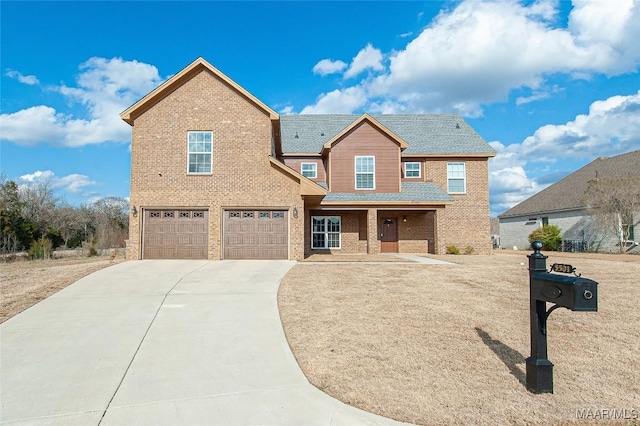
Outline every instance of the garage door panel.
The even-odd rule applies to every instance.
[[[151,210],[145,209],[144,224],[144,241],[143,258],[148,259],[206,259],[208,255],[208,212],[203,210],[196,211],[192,210],[177,209]]]
[[[280,210],[236,210],[234,211],[226,211],[224,217],[224,258],[229,259],[288,259],[288,229],[287,212]]]

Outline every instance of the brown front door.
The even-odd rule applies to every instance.
[[[386,253],[398,253],[397,223],[396,218],[384,218],[381,229],[381,252]]]

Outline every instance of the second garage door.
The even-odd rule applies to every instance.
[[[224,259],[288,259],[288,212],[284,210],[226,210],[224,214]]]

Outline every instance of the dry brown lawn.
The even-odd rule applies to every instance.
[[[108,256],[85,258],[71,258],[51,260],[3,262],[0,265],[0,323],[1,323],[69,285],[81,278],[91,273],[114,264],[124,261],[123,257],[112,258]]]
[[[549,358],[554,364],[554,394],[531,394],[525,387],[525,358],[530,355],[527,253],[501,251],[489,256],[438,256],[457,264],[449,265],[344,263],[340,264],[298,263],[286,276],[280,288],[279,307],[286,335],[296,359],[312,384],[346,403],[392,419],[427,425],[454,424],[607,424],[609,420],[578,419],[577,410],[589,410],[596,416],[604,410],[615,410],[627,417],[621,424],[637,424],[640,405],[640,257],[631,255],[577,255],[562,253],[549,253],[548,263],[572,263],[583,276],[599,282],[598,313],[557,310],[548,319]]]

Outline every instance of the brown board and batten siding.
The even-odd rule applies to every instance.
[[[364,122],[339,141],[333,144],[331,151],[331,165],[329,178],[330,191],[338,193],[345,192],[374,192],[387,193],[400,192],[400,171],[398,166],[400,162],[400,148],[398,144],[369,123]],[[355,156],[375,156],[375,190],[355,190]]]
[[[317,164],[317,177],[310,179],[317,182],[326,182],[326,173],[324,163],[322,158],[318,157],[314,158],[294,157],[284,157],[284,164],[293,169],[302,175],[302,163],[313,163]]]

